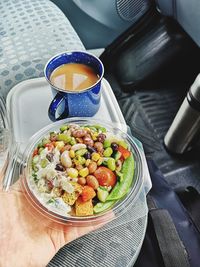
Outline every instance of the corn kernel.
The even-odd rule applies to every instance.
[[[69,153],[70,158],[74,158],[75,156],[75,152],[72,150],[70,150]]]
[[[82,177],[86,177],[89,173],[89,171],[87,167],[84,168],[79,171],[79,175]]]
[[[55,144],[57,149],[60,150],[61,150],[65,145],[64,141],[56,141]]]
[[[100,154],[99,154],[95,152],[93,153],[92,154],[92,160],[94,161],[98,161],[100,158]]]
[[[100,166],[103,162],[103,158],[101,156],[97,162],[97,165]]]
[[[70,168],[67,170],[67,174],[72,178],[77,178],[78,176],[78,170],[74,168]]]
[[[86,166],[88,167],[91,162],[90,158],[89,160],[88,158],[85,163]]]
[[[91,134],[93,141],[96,141],[98,136],[98,133],[97,132],[93,132],[95,133]]]
[[[83,128],[88,132],[91,132],[91,129],[87,127]]]

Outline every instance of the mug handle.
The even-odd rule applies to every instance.
[[[66,94],[65,97],[60,93],[57,93],[53,100],[52,101],[49,107],[48,111],[48,115],[50,119],[54,122],[65,118],[68,117],[69,113],[68,104],[66,100]],[[61,115],[57,118],[56,117],[56,111],[58,107],[61,103],[63,100],[64,98],[65,100],[65,109]]]

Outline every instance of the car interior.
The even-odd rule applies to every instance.
[[[200,168],[199,155],[200,111],[199,107],[200,93],[190,98],[194,99],[193,107],[196,113],[191,113],[188,107],[179,112],[180,108],[192,85],[198,90],[200,84],[196,79],[200,69],[200,33],[199,29],[200,19],[200,2],[196,0],[109,0],[66,0],[5,0],[0,2],[1,17],[0,22],[0,92],[5,100],[10,90],[22,81],[34,78],[43,77],[45,64],[51,57],[64,51],[85,50],[99,57],[105,68],[104,77],[110,84],[126,122],[129,126],[132,134],[142,142],[147,160],[151,158],[162,173],[165,180],[177,194],[183,189],[193,188],[196,194],[200,193]],[[110,266],[123,267],[134,266],[133,262],[128,264],[130,258],[123,257],[114,263],[101,263],[100,257],[105,257],[103,249],[96,259],[96,266]],[[48,266],[67,266],[62,264],[61,258],[68,252],[68,259],[74,255],[73,244],[67,250],[61,250]],[[86,257],[80,260],[68,262],[68,266],[92,266]],[[172,132],[168,132],[178,112],[179,116],[177,124]],[[81,250],[82,246],[81,240],[74,245],[76,250]],[[117,245],[118,241],[113,239],[113,249]],[[182,151],[176,150],[176,146],[184,147]],[[134,254],[134,247],[130,253]],[[164,139],[169,133],[168,139]],[[171,141],[173,145],[168,146]],[[182,134],[187,137],[182,138]],[[187,132],[192,129],[190,134]],[[176,265],[167,265],[173,267]]]

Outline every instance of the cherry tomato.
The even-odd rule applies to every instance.
[[[97,179],[100,185],[103,186],[111,186],[113,187],[116,183],[117,179],[115,173],[106,167],[99,167],[94,173],[94,175]]]
[[[118,150],[122,155],[123,158],[126,159],[131,155],[131,152],[123,147],[121,145],[120,147],[119,145]]]

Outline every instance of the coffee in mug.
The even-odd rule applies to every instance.
[[[67,63],[69,64],[64,64],[55,69],[52,73],[50,77],[50,80],[52,84],[58,88],[69,91],[81,91],[92,86],[93,85],[98,81],[99,77],[99,75],[89,66],[84,64],[74,63]]]

